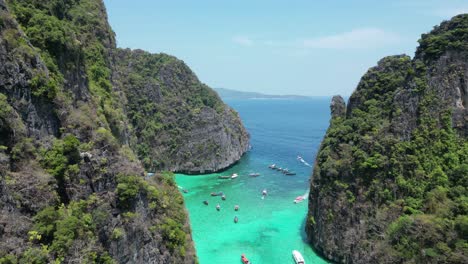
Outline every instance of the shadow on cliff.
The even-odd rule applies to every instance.
[[[194,172],[186,171],[174,171],[174,173],[181,174],[189,175],[194,176],[198,176],[216,173],[221,173],[226,171],[230,169],[238,164],[243,160],[248,159],[250,155],[250,150],[247,150],[241,157],[241,158],[230,165],[222,169],[215,171]]]

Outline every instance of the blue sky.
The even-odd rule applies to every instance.
[[[420,35],[431,30],[433,26],[460,13],[468,13],[468,1],[450,0],[412,0],[390,1],[360,0],[351,1],[271,0],[171,0],[164,1],[146,0],[104,0],[108,12],[111,25],[116,33],[119,47],[145,50],[155,53],[162,52],[173,55],[186,62],[203,82],[212,87],[220,87],[245,91],[253,91],[273,94],[328,95],[340,94],[347,96],[354,90],[361,76],[381,58],[388,55],[407,53],[412,57]]]

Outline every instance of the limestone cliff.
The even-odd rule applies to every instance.
[[[238,160],[247,150],[249,143],[249,136],[242,124],[236,111],[225,105],[213,90],[200,82],[193,72],[181,61],[174,57],[163,54],[152,54],[139,50],[125,50],[119,49],[117,53],[116,68],[119,78],[117,79],[123,88],[128,99],[126,103],[128,114],[138,139],[135,145],[136,152],[148,170],[167,170],[188,173],[205,173],[217,171],[226,168]]]
[[[344,101],[334,97],[331,107],[333,115],[316,159],[311,186],[306,230],[313,246],[328,259],[342,263],[467,263],[468,183],[468,66],[468,15],[459,15],[443,23],[428,34],[423,34],[414,59],[404,55],[384,58],[364,75],[349,100],[346,111]]]
[[[108,24],[104,3],[100,0],[45,1],[39,0],[0,0],[0,263],[196,263],[196,258],[182,198],[170,172],[158,172],[150,179],[144,178],[144,167],[135,152],[140,153],[141,139],[150,140],[134,115],[143,114],[150,119],[153,108],[138,109],[138,92],[131,89],[149,88],[141,91],[143,96],[158,102],[184,94],[184,99],[201,100],[199,114],[185,115],[191,109],[184,107],[188,102],[174,100],[166,105],[174,108],[160,112],[175,122],[165,129],[164,139],[157,144],[148,146],[150,152],[159,153],[151,147],[171,150],[163,160],[172,166],[159,166],[158,169],[201,171],[220,169],[236,161],[246,149],[247,136],[237,115],[221,102],[211,90],[201,84],[186,66],[173,69],[169,64],[153,70],[158,77],[147,81],[147,86],[122,86],[134,80],[127,73],[142,76],[146,74],[119,60],[123,52],[116,49],[114,33]],[[209,140],[213,140],[219,148],[199,151],[206,156],[205,162],[189,165],[184,154],[193,144],[204,148]],[[170,145],[172,135],[177,135],[175,143],[188,144],[181,153]],[[192,124],[185,134],[180,134],[178,124]],[[160,96],[156,85],[159,81],[161,86]],[[223,111],[214,113],[213,106]],[[233,132],[220,133],[223,128]],[[145,163],[148,156],[140,155]],[[171,57],[173,63],[180,64],[176,59]]]

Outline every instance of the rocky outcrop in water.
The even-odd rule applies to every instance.
[[[468,128],[467,90],[468,74],[468,15],[459,15],[443,23],[428,34],[423,34],[414,59],[404,55],[386,57],[364,75],[349,100],[346,113],[341,99],[334,97],[331,105],[332,119],[317,156],[312,179],[306,230],[311,243],[317,251],[332,261],[342,263],[466,263],[468,208],[466,204],[468,185],[468,143],[466,139]]]

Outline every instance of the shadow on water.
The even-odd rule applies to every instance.
[[[320,253],[311,243],[310,238],[309,240],[305,230],[306,224],[306,216],[303,220],[301,225],[300,226],[299,232],[301,236],[303,242],[308,245],[313,252],[317,255],[319,256],[328,263],[334,263],[329,261],[328,261],[325,255],[323,255],[321,251]]]
[[[181,171],[174,171],[175,174],[182,174],[190,176],[200,176],[214,174],[223,173],[244,162],[249,159],[249,157],[251,150],[247,150],[241,157],[241,158],[230,165],[222,169],[216,171],[212,171],[208,170],[203,172],[199,172]]]

